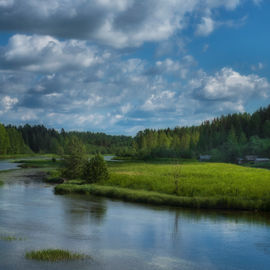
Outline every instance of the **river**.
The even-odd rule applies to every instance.
[[[220,270],[268,270],[270,266],[270,216],[255,213],[188,210],[128,203],[92,196],[66,196],[54,195],[53,186],[42,183],[38,176],[39,169],[21,169],[0,173],[0,179],[6,184],[0,188],[0,236],[14,236],[21,239],[14,241],[6,241],[0,238],[0,270],[18,270],[22,269],[33,270],[57,269],[76,270],[133,270],[155,269],[178,270]],[[59,248],[91,255],[92,259],[78,261],[58,263],[47,263],[28,260],[24,257],[27,251],[45,248]]]

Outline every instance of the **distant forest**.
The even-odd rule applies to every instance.
[[[257,155],[265,157],[270,157],[270,105],[266,108],[262,108],[252,114],[245,113],[231,114],[217,118],[211,121],[205,121],[200,126],[170,128],[157,130],[149,129],[138,132],[135,137],[107,135],[103,133],[83,132],[67,132],[62,129],[60,133],[54,129],[48,129],[41,125],[32,126],[28,125],[16,127],[0,125],[0,154],[44,153],[68,154],[69,144],[74,138],[82,142],[85,146],[88,153],[94,153],[99,152],[103,154],[108,153],[124,156],[131,156],[137,158],[148,159],[162,157],[171,157],[194,158],[201,154],[207,154],[211,155],[213,160],[229,162],[235,162],[237,158],[246,155]]]
[[[0,125],[0,154],[4,155],[6,154],[10,154],[51,153],[61,155],[70,153],[69,152],[71,141],[81,141],[85,146],[86,152],[90,154],[98,152],[104,154],[124,152],[129,152],[133,141],[132,137],[107,135],[103,133],[81,132],[74,131],[66,132],[63,128],[60,133],[54,129],[49,129],[42,125],[37,125],[33,126],[27,125],[17,127],[8,125],[9,126]]]

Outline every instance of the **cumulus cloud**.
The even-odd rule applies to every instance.
[[[19,102],[17,98],[13,98],[9,96],[5,96],[1,98],[1,103],[2,111],[6,111],[5,112],[10,110],[13,106]]]
[[[189,85],[191,89],[191,95],[193,99],[197,101],[196,107],[198,111],[222,113],[239,112],[244,112],[247,104],[252,101],[268,98],[270,94],[270,85],[267,79],[254,74],[244,75],[232,69],[233,68],[224,67],[213,75],[209,75],[204,72],[200,71],[197,78],[190,80]]]
[[[175,92],[170,91],[166,90],[156,94],[152,94],[145,102],[142,106],[141,108],[146,111],[150,111],[166,109],[170,108],[173,98],[174,100]]]
[[[65,41],[60,41],[50,36],[40,36],[36,35],[32,36],[26,35],[15,35],[10,38],[7,46],[2,51],[0,58],[1,62],[0,66],[11,69],[20,69],[37,72],[54,72],[58,71],[82,68],[86,68],[102,62],[110,57],[110,53],[106,51],[101,52],[94,46],[90,46],[84,41],[71,40]]]
[[[194,93],[198,98],[202,98],[208,100],[228,100],[238,98],[242,98],[244,99],[253,95],[260,95],[266,97],[269,95],[270,91],[269,92],[270,85],[266,78],[262,78],[257,75],[253,74],[247,75],[242,75],[238,72],[230,68],[224,67],[221,71],[217,72],[214,76],[209,76],[204,73],[200,79],[192,81],[192,85],[193,84],[198,86]]]
[[[44,123],[57,128],[75,129],[104,130],[114,133],[121,133],[125,132],[129,134],[145,127],[155,127],[174,126],[178,124],[193,124],[210,117],[215,112],[225,113],[233,111],[243,111],[247,103],[256,96],[267,97],[269,85],[267,80],[254,74],[243,75],[230,68],[224,68],[212,75],[202,71],[198,72],[196,59],[187,51],[188,38],[181,37],[182,30],[189,27],[189,19],[198,25],[196,34],[206,36],[222,25],[234,26],[234,21],[221,22],[217,20],[215,9],[220,8],[233,10],[241,4],[241,0],[170,0],[166,1],[160,0],[137,1],[133,0],[93,0],[89,1],[81,0],[76,1],[66,0],[31,0],[22,2],[18,0],[0,0],[0,29],[17,33],[10,37],[8,42],[0,48],[0,104],[1,122],[18,124],[25,123]],[[146,42],[156,42],[157,51],[153,58],[146,53],[143,46],[141,52],[135,48]],[[263,66],[259,63],[253,67],[253,72],[260,70]],[[203,50],[208,50],[208,44]]]
[[[215,24],[214,20],[211,19],[213,18],[207,17],[203,17],[201,22],[197,27],[196,33],[197,35],[206,36],[213,32],[215,28]]]
[[[145,1],[123,0],[108,1],[106,0],[94,0],[90,1],[80,0],[75,1],[69,0],[29,0],[23,2],[19,0],[0,0],[0,29],[6,31],[29,32],[41,35],[48,35],[62,38],[90,40],[118,48],[138,46],[145,42],[166,40],[178,31],[182,30],[185,26],[185,15],[193,13],[203,10],[207,11],[218,8],[223,7],[230,10],[234,9],[240,4],[241,0],[194,0],[190,1],[182,0],[151,0]],[[201,31],[211,31],[213,27],[213,22],[208,18],[204,18],[201,27]]]

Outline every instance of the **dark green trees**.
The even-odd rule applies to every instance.
[[[106,180],[110,177],[109,176],[107,165],[103,157],[99,154],[96,155],[88,161],[86,162],[83,175],[83,179],[85,179],[88,183],[92,183],[99,182],[105,180]]]
[[[108,179],[109,175],[106,163],[104,159],[100,154],[96,154],[94,157],[89,160],[87,157],[85,150],[85,146],[77,137],[73,137],[71,141],[70,140],[69,154],[64,156],[64,159],[62,171],[62,176],[68,179],[81,179],[85,180],[89,183],[93,183]]]

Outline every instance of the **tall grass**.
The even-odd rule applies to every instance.
[[[47,249],[43,250],[27,252],[25,256],[28,259],[36,260],[41,261],[48,261],[52,262],[63,261],[78,260],[88,258],[86,255],[77,253],[71,253],[71,252],[67,250],[55,249]]]
[[[270,211],[270,200],[262,201],[264,200],[251,200],[234,197],[225,196],[205,197],[187,197],[158,193],[158,192],[139,190],[135,190],[124,188],[105,186],[96,185],[92,184],[81,185],[67,184],[62,184],[55,187],[55,194],[70,194],[75,193],[87,195],[105,196],[111,198],[121,199],[126,201],[150,204],[159,205],[178,206],[180,207],[212,209],[251,210],[257,210]]]
[[[162,164],[140,163],[123,163],[113,164],[110,169],[111,175],[109,180],[99,183],[105,185],[115,186],[133,189],[139,189],[189,197],[230,196],[247,199],[270,199],[270,171],[262,169],[248,168],[230,164],[218,163],[194,163],[174,164]]]
[[[55,190],[59,194],[72,193],[92,194],[122,199],[129,201],[190,207],[201,208],[237,209],[250,210],[270,210],[270,171],[262,169],[248,168],[230,164],[214,163],[185,162],[182,164],[166,164],[159,162],[150,163],[136,162],[110,163],[110,178],[101,182],[97,185],[76,185],[77,181],[57,186]]]

